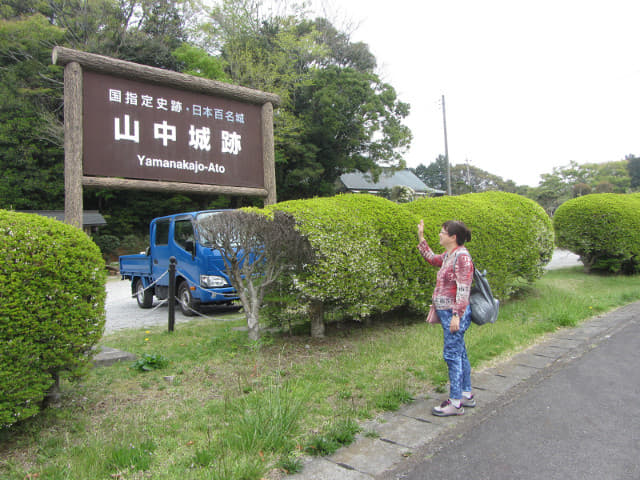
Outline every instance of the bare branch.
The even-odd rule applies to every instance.
[[[205,243],[220,251],[232,284],[238,293],[246,315],[250,338],[256,341],[259,337],[259,311],[266,291],[285,270],[295,270],[305,263],[309,263],[312,257],[311,248],[307,240],[295,228],[295,220],[289,215],[283,212],[275,212],[273,220],[261,214],[245,211],[229,211],[208,217],[199,224],[200,234],[206,239]]]

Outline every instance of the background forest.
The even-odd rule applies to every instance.
[[[413,138],[404,121],[411,107],[399,99],[393,87],[378,77],[376,60],[366,44],[349,40],[354,27],[340,20],[311,16],[302,3],[276,1],[269,10],[259,0],[223,0],[213,3],[187,0],[1,0],[0,11],[0,208],[20,210],[64,209],[63,148],[63,68],[51,64],[51,50],[58,45],[240,85],[278,94],[282,100],[274,119],[278,200],[334,195],[336,179],[345,172],[357,170],[378,173],[384,168],[404,168],[403,155]],[[521,186],[469,165],[451,166],[452,194],[496,190],[519,193],[537,201],[551,214],[565,200],[592,192],[635,192],[640,184],[640,160],[633,155],[602,164],[577,164],[572,162],[545,175],[537,188]],[[255,199],[142,192],[85,189],[84,209],[98,209],[108,221],[96,240],[103,245],[108,238],[115,245],[119,239],[146,235],[150,218],[178,211],[248,205]],[[446,191],[448,162],[442,157],[427,159],[413,171],[428,185]]]

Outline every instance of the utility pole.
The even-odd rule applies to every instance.
[[[443,119],[444,135],[445,157],[447,164],[447,192],[450,197],[452,193],[451,190],[451,178],[450,165],[448,151],[447,131],[446,124],[445,97],[443,93],[442,98],[442,107]]]

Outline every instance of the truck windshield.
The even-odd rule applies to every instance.
[[[198,226],[197,230],[198,234],[198,242],[203,246],[207,247],[211,247],[213,243],[212,238],[209,238],[210,234],[206,229],[201,227],[202,224],[206,225],[208,219],[212,217],[221,213],[222,212],[205,212],[197,214],[196,219],[196,223]]]

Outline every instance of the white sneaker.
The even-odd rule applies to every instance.
[[[433,407],[432,412],[433,415],[443,417],[449,416],[464,415],[464,410],[462,403],[459,407],[455,407],[452,403],[450,399],[445,401],[439,406]]]

